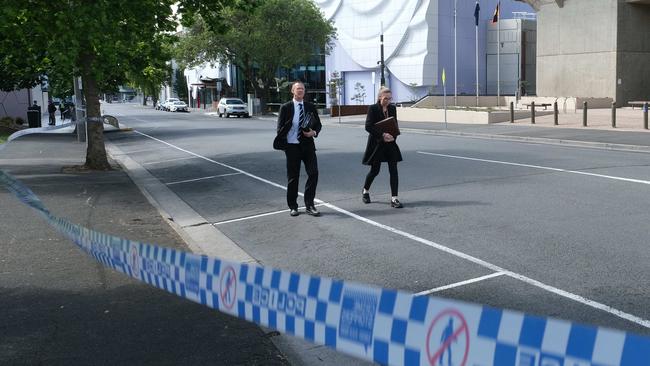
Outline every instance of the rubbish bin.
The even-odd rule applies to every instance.
[[[28,120],[28,124],[29,128],[41,127],[41,115],[40,108],[36,108],[30,107],[27,112]]]

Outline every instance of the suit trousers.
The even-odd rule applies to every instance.
[[[306,206],[314,205],[314,201],[318,179],[318,167],[316,154],[313,148],[302,143],[298,144],[289,144],[285,152],[286,158],[288,183],[287,190],[287,204],[290,209],[298,209],[297,201],[301,162],[304,162],[305,168],[307,175],[307,180],[305,185],[304,202]]]

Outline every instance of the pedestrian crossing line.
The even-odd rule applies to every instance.
[[[198,178],[185,180],[166,183],[165,184],[169,186],[170,185],[174,185],[178,184],[194,182],[204,180],[222,177],[237,175],[241,175],[243,173],[236,172],[238,173],[230,173],[218,175],[209,176]]]
[[[419,151],[417,152],[420,154],[465,160],[499,164],[531,168],[566,173],[583,175],[595,177],[615,180],[634,183],[650,185],[650,181],[644,180],[620,177],[608,175],[592,173],[581,171],[557,168],[535,165],[510,162],[486,159],[475,158],[462,156],[434,153]]]
[[[194,159],[197,157],[192,156],[190,157],[185,157],[169,159],[165,160],[157,161],[142,163],[142,165],[151,165],[165,163],[171,162],[185,160]]]
[[[508,276],[558,295],[629,321],[642,326],[646,328],[650,328],[650,320],[645,319],[584,297],[543,283],[537,280],[528,277],[505,269],[501,267],[481,259],[432,241],[417,236],[367,218],[316,198],[315,202],[347,216],[376,227],[383,229],[392,233],[439,250],[489,269],[495,272],[503,272]],[[141,132],[134,130],[135,133],[142,135],[166,145],[195,156],[241,173],[252,178],[283,190],[288,189],[282,185],[229,165],[216,161]],[[470,160],[479,160],[481,159],[467,158]],[[512,165],[518,165],[514,163],[509,163]],[[449,157],[455,157],[450,154]]]
[[[238,218],[217,222],[212,223],[214,226],[226,224],[243,221],[253,219],[269,216],[273,215],[286,213],[289,212],[289,209],[286,209],[277,211],[270,212]],[[322,206],[326,205],[322,203],[320,204],[315,204],[315,206]],[[305,209],[305,206],[301,206],[300,205],[299,210]]]
[[[451,284],[423,291],[415,294],[415,296],[419,296],[428,295],[433,293],[442,291],[474,283],[493,278],[505,275],[507,274],[504,272],[497,272],[491,274],[471,279]]]

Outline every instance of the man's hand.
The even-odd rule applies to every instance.
[[[302,131],[304,137],[312,137],[316,136],[316,132],[315,131],[310,129],[309,131]]]
[[[391,142],[395,141],[394,137],[388,133],[383,133],[383,138],[384,142]]]

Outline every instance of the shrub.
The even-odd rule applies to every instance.
[[[14,120],[10,117],[6,116],[0,119],[0,125],[5,126],[11,126],[14,124]]]

